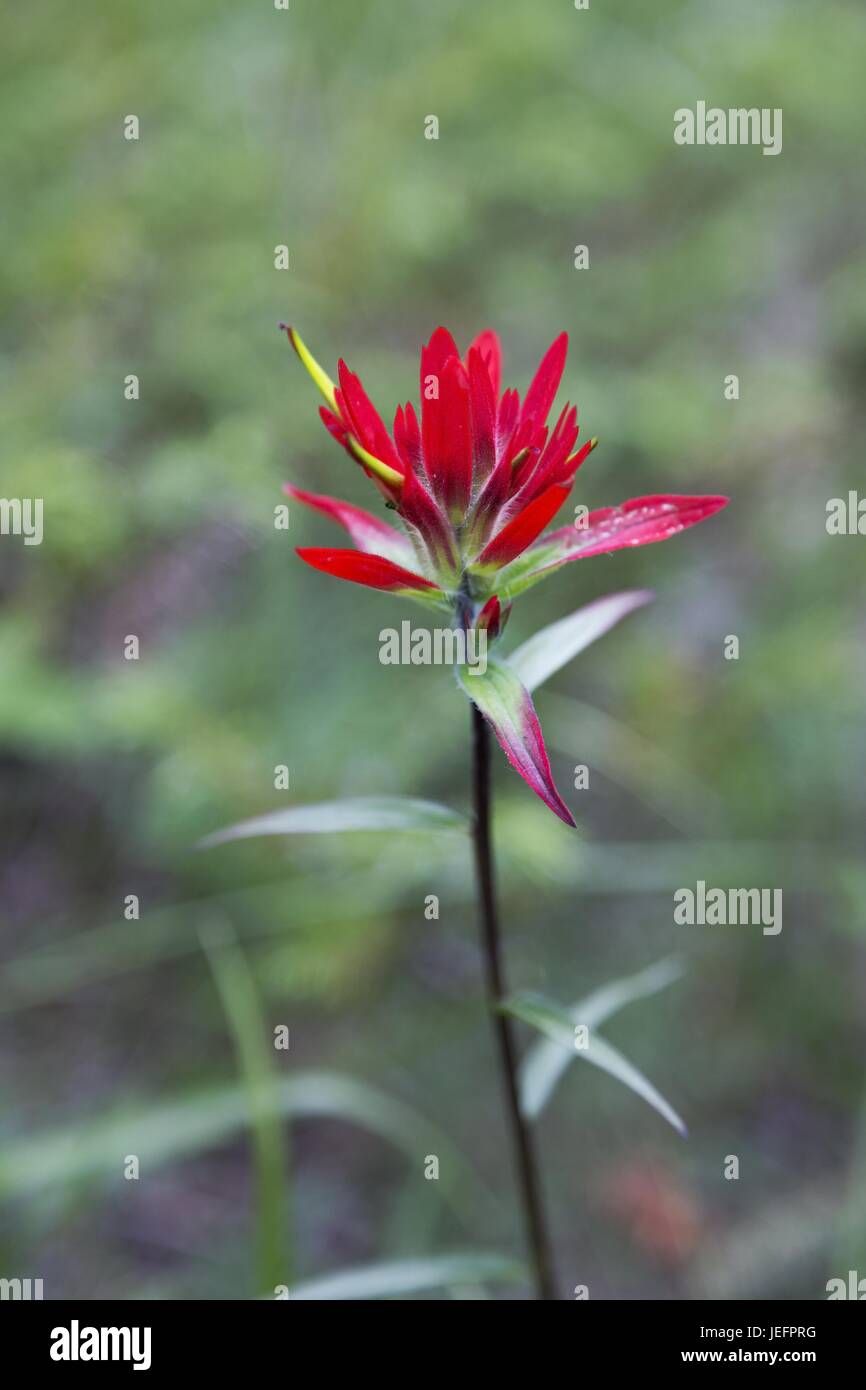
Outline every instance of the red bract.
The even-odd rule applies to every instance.
[[[297,552],[307,563],[336,577],[409,596],[447,611],[457,626],[482,628],[493,641],[515,596],[570,560],[662,540],[708,517],[727,503],[725,496],[647,496],[589,513],[571,525],[542,535],[569,495],[576,472],[598,441],[591,439],[578,449],[577,410],[566,404],[551,429],[547,422],[564,370],[568,339],[561,333],[544,356],[522,402],[515,390],[500,391],[501,351],[497,336],[487,329],[476,338],[463,358],[448,330],[438,328],[420,354],[420,420],[411,403],[397,408],[391,433],[355,375],[340,360],[337,384],[322,370],[293,328],[286,328],[289,340],[328,403],[320,412],[327,429],[373,481],[404,530],[347,503],[285,486],[289,495],[329,516],[348,531],[357,550],[304,548]],[[460,682],[491,723],[513,766],[564,821],[574,823],[554,787],[531,699],[503,662],[496,662],[495,686],[478,675]]]

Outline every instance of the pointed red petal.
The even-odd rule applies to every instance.
[[[399,512],[409,525],[416,529],[426,546],[434,565],[437,569],[456,570],[457,560],[452,529],[440,507],[414,472],[410,470],[406,476],[399,503]]]
[[[442,326],[434,331],[429,341],[421,350],[420,375],[420,397],[422,405],[422,421],[429,394],[426,388],[430,377],[437,377],[451,357],[459,358],[460,354],[452,335]]]
[[[451,334],[444,327],[438,327],[426,345],[422,347],[420,362],[420,385],[422,458],[427,476],[437,496],[441,496],[431,463],[435,465],[442,451],[443,422],[441,404],[442,383],[441,379],[446,363],[452,359],[460,359],[457,346]]]
[[[284,483],[283,490],[288,496],[325,515],[344,527],[361,551],[378,554],[399,564],[412,563],[415,557],[412,545],[408,538],[384,521],[367,511],[338,499],[305,491],[289,483]]]
[[[419,465],[423,462],[422,455],[421,432],[419,423],[414,406],[411,402],[407,402],[405,409],[405,423],[407,447],[412,457]]]
[[[559,386],[564,368],[568,346],[568,334],[562,333],[553,343],[543,358],[524,400],[520,419],[535,417],[541,424],[546,420]]]
[[[474,552],[484,546],[502,508],[510,494],[512,479],[512,465],[504,453],[483,486],[474,506],[470,522],[467,528],[467,544]]]
[[[503,394],[499,403],[497,414],[497,456],[498,458],[513,434],[519,416],[519,396],[515,390],[509,389]]]
[[[594,437],[586,442],[576,453],[567,458],[561,469],[562,481],[571,481],[577,471],[585,460],[598,444],[598,439]],[[572,446],[573,441],[569,446],[569,450]]]
[[[340,388],[337,398],[341,408],[348,417],[344,421],[354,436],[369,453],[400,473],[404,472],[404,464],[378,412],[371,402],[358,377],[347,368],[342,358],[338,365]]]
[[[428,374],[427,389],[430,399],[423,399],[422,430],[425,467],[434,494],[452,519],[462,518],[470,498],[472,475],[472,445],[469,388],[466,370],[458,357],[452,355],[434,372]]]
[[[430,581],[380,556],[351,550],[323,548],[298,548],[296,553],[310,566],[335,577],[382,590],[410,592],[440,592],[439,587]]]
[[[498,336],[493,330],[487,329],[478,334],[470,346],[469,353],[474,349],[478,351],[486,367],[491,383],[495,399],[498,400],[501,380],[501,348]],[[469,354],[467,354],[467,365],[469,360]]]
[[[569,487],[554,485],[531,502],[507,524],[490,542],[475,562],[478,567],[500,568],[521,554],[540,534],[564,502],[570,491]]]
[[[477,483],[487,478],[495,464],[496,397],[489,373],[479,350],[473,346],[468,353],[468,370],[470,390],[473,454],[473,477]]]
[[[324,406],[319,406],[319,414],[328,431],[347,452],[351,453],[347,429],[340,417]]]
[[[422,456],[420,430],[415,412],[411,402],[404,407],[398,406],[396,410],[393,433],[396,446],[406,467],[407,471],[416,470],[422,465]]]
[[[576,422],[576,411],[571,407],[563,422],[554,432],[543,451],[534,470],[527,479],[517,500],[521,503],[526,503],[554,484],[567,485],[571,483],[575,473],[580,465],[595,446],[597,440],[588,441],[576,454],[570,455],[578,432]]]
[[[524,487],[536,477],[540,463],[540,457],[547,443],[547,429],[543,426],[539,431],[532,420],[528,420],[518,429],[515,444],[510,445],[508,453],[512,453],[512,476],[510,493],[511,501],[520,506],[532,499],[530,495]],[[546,489],[540,488],[532,491],[537,492]]]

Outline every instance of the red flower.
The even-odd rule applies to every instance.
[[[420,421],[411,403],[398,407],[390,433],[357,377],[340,360],[337,384],[326,375],[293,328],[286,328],[289,340],[328,403],[319,411],[327,429],[372,480],[403,525],[402,531],[355,506],[285,485],[288,495],[330,516],[347,530],[357,549],[305,548],[297,552],[307,563],[336,577],[405,595],[448,612],[456,626],[482,629],[492,641],[501,630],[514,597],[570,560],[662,540],[712,515],[727,503],[725,496],[647,496],[589,513],[583,520],[542,535],[569,495],[576,472],[598,441],[592,438],[578,449],[577,409],[566,404],[551,429],[547,420],[563,374],[568,340],[563,332],[544,356],[522,402],[515,390],[500,391],[501,355],[498,337],[488,329],[479,335],[462,358],[450,332],[438,327],[420,354]],[[530,696],[504,662],[496,661],[485,680],[477,676],[461,683],[489,719],[510,761],[552,809],[571,825],[573,819],[556,791]]]

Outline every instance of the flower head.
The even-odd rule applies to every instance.
[[[485,329],[462,356],[451,334],[440,326],[420,353],[420,418],[411,402],[397,408],[390,432],[357,377],[341,359],[335,383],[319,365],[294,329],[287,327],[288,339],[326,400],[319,413],[327,429],[371,479],[402,528],[350,504],[285,484],[288,495],[332,518],[348,532],[357,549],[301,548],[297,553],[310,565],[336,577],[406,596],[448,612],[455,626],[483,628],[491,641],[500,634],[516,596],[572,560],[665,539],[717,512],[729,499],[719,496],[650,495],[591,512],[561,528],[544,533],[569,496],[576,472],[597,444],[595,437],[578,447],[577,410],[567,403],[551,426],[548,420],[565,365],[568,340],[563,332],[546,352],[522,401],[515,390],[501,390],[501,352],[497,334]],[[563,821],[575,823],[554,787],[531,697],[504,662],[494,662],[486,678],[461,681],[493,727],[511,763]]]

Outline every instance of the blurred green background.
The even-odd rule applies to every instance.
[[[600,441],[573,497],[594,507],[650,492],[727,492],[730,508],[671,543],[573,565],[517,603],[507,646],[600,594],[649,584],[658,598],[556,677],[536,700],[559,784],[580,821],[577,835],[562,828],[498,758],[496,828],[511,983],[568,1002],[677,953],[685,977],[613,1018],[605,1032],[686,1117],[687,1142],[608,1075],[572,1065],[537,1124],[563,1296],[585,1283],[592,1298],[823,1298],[826,1279],[866,1265],[864,1075],[866,940],[863,538],[827,536],[825,504],[861,483],[866,345],[862,83],[866,14],[858,3],[603,3],[382,0],[137,3],[24,6],[4,18],[0,144],[6,174],[0,269],[4,496],[44,497],[45,543],[0,538],[2,1061],[0,1275],[44,1277],[46,1297],[231,1298],[381,1260],[475,1249],[519,1258],[522,1246],[489,1028],[483,1012],[468,850],[458,837],[356,836],[261,840],[195,853],[195,840],[219,826],[290,803],[391,792],[467,806],[468,709],[447,671],[380,666],[378,631],[421,611],[306,569],[293,546],[342,542],[327,521],[293,507],[289,534],[272,525],[284,478],[370,506],[370,487],[319,425],[314,392],[275,325],[291,320],[330,370],[345,355],[385,414],[417,392],[417,349],[440,322],[463,344],[488,324],[503,336],[506,383],[524,390],[543,348],[565,327],[573,343],[562,390]],[[784,109],[784,149],[676,147],[672,111],[697,102]],[[674,926],[672,893],[694,883],[784,889],[784,928]],[[525,1297],[526,1283],[466,1278],[420,1297]],[[576,763],[590,766],[589,790],[571,790]],[[289,765],[290,792],[274,790],[275,765]],[[122,659],[128,633],[140,637],[140,661]],[[441,1157],[440,1182],[423,1178],[429,1153]],[[126,895],[140,895],[140,921],[124,919]],[[270,1046],[277,1025],[290,1027],[288,1052]],[[123,1180],[128,1154],[140,1156],[140,1181]],[[140,400],[123,399],[127,374],[140,376]],[[127,114],[140,117],[139,141],[122,138]],[[274,269],[275,245],[289,245],[290,270]],[[590,268],[574,270],[574,245],[589,246]],[[723,658],[727,635],[740,637],[740,660]],[[424,918],[429,893],[441,896],[439,921]],[[729,373],[740,377],[740,400],[723,398]],[[739,1181],[724,1179],[726,1156],[739,1156]]]

